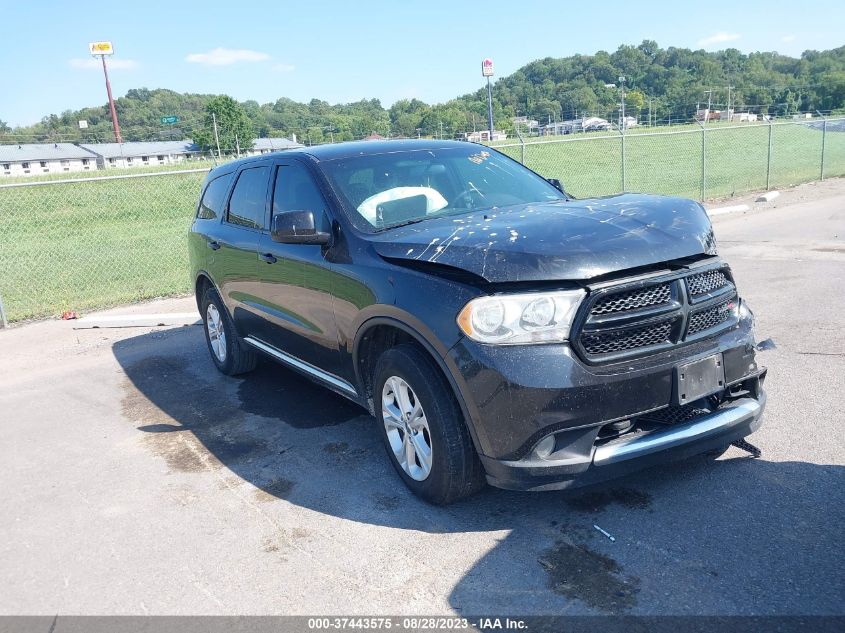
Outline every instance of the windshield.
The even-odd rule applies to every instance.
[[[564,195],[547,181],[515,162],[483,146],[470,145],[463,147],[404,151],[354,157],[325,162],[321,165],[327,176],[354,212],[353,223],[366,229],[376,230],[412,223],[433,217],[521,204],[565,199]]]

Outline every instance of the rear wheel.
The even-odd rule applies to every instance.
[[[218,293],[212,286],[204,292],[201,304],[206,339],[211,357],[218,370],[227,375],[235,375],[248,372],[255,368],[257,361],[256,353],[247,347],[237,333],[225,307]]]
[[[484,484],[483,470],[474,447],[459,406],[451,389],[439,369],[426,353],[413,344],[404,344],[388,350],[380,358],[375,369],[374,394],[376,400],[376,416],[380,423],[381,434],[391,462],[403,481],[415,494],[432,503],[446,504],[470,495],[479,490]]]

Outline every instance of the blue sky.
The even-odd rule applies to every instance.
[[[109,72],[116,97],[135,87],[167,88],[182,92],[227,93],[240,100],[253,99],[263,103],[285,96],[303,102],[315,97],[334,103],[376,97],[387,107],[397,99],[416,97],[428,102],[440,102],[483,86],[479,63],[485,56],[494,59],[497,76],[506,75],[533,59],[616,49],[622,43],[637,44],[644,39],[654,39],[663,47],[674,46],[715,50],[732,46],[743,51],[765,50],[797,55],[807,49],[827,49],[845,44],[840,3],[816,1],[782,3],[772,1],[639,3],[614,2],[573,3],[524,0],[517,2],[461,0],[396,0],[232,2],[180,0],[137,0],[108,2],[8,2],[0,14],[4,48],[0,87],[0,119],[14,125],[33,123],[48,114],[106,102],[101,69],[88,54],[88,41],[111,39],[116,49]]]

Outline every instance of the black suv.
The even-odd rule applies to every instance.
[[[677,198],[627,194],[597,199],[573,200],[555,180],[548,181],[491,148],[467,143],[419,140],[349,143],[305,148],[235,161],[212,170],[205,181],[189,240],[196,295],[213,362],[229,376],[252,370],[261,352],[365,407],[374,417],[398,476],[416,493],[434,503],[447,503],[476,491],[485,482],[508,489],[547,490],[592,482],[659,462],[722,449],[758,429],[765,403],[764,370],[756,365],[752,314],[738,295],[729,266],[718,258],[710,221],[699,203]]]

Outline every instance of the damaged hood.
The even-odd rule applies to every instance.
[[[700,204],[687,199],[637,194],[624,194],[605,198],[536,203],[431,219],[371,236],[370,240],[377,253],[383,257],[441,264],[475,274],[490,282],[569,280],[586,280],[613,272],[690,256],[715,254],[715,242],[710,221]]]

